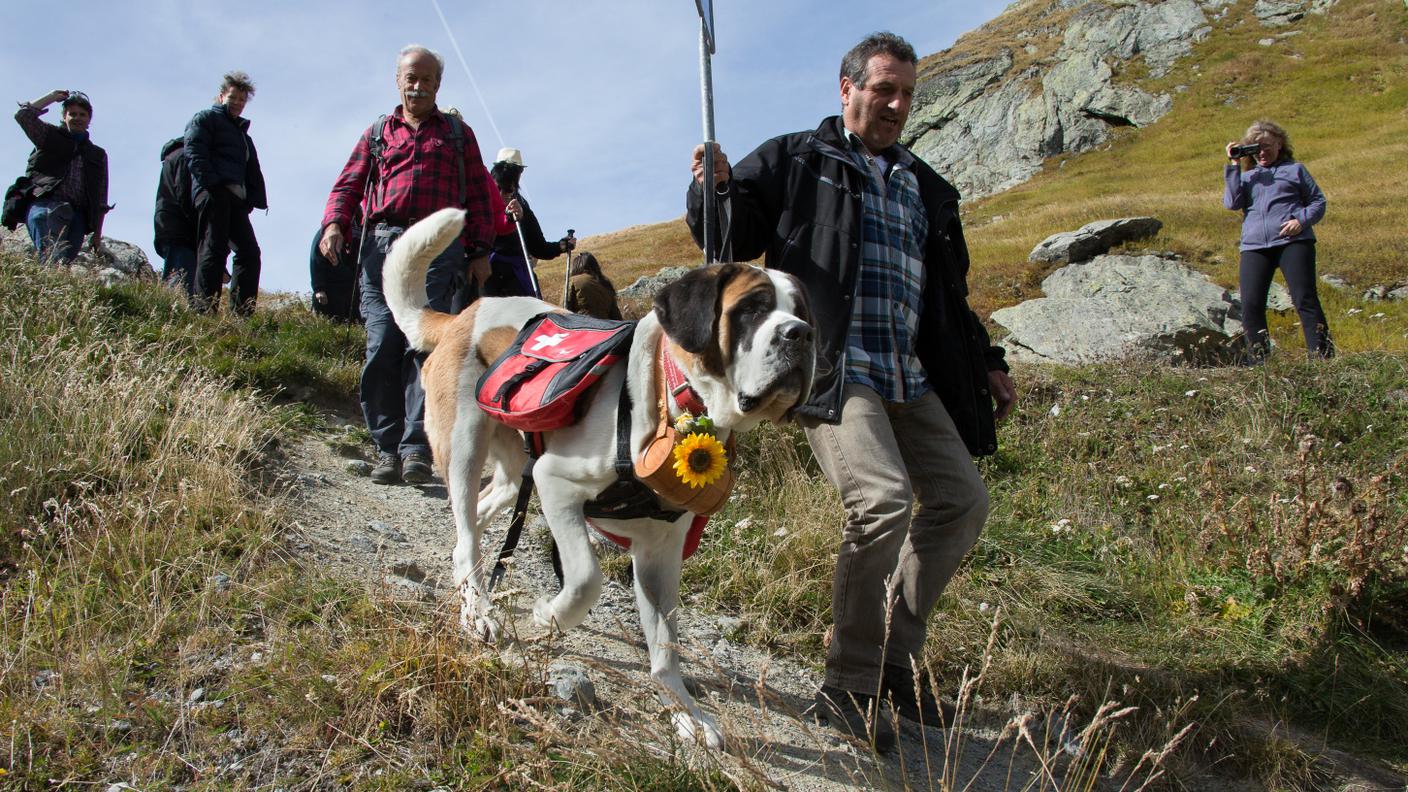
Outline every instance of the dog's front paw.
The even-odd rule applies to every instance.
[[[724,736],[716,722],[711,716],[701,713],[696,717],[684,712],[677,712],[672,715],[672,721],[676,728],[678,736],[685,741],[705,744],[710,750],[721,750],[724,745]]]
[[[540,627],[552,629],[558,627],[559,621],[551,600],[548,598],[538,599],[533,610],[533,618],[536,625]]]
[[[461,612],[460,624],[468,635],[480,641],[490,644],[498,644],[504,635],[500,623],[488,613],[479,613],[477,609],[465,608]]]

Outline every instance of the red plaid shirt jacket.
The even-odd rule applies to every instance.
[[[418,128],[412,128],[404,119],[401,105],[387,118],[383,133],[384,149],[374,184],[366,185],[372,162],[370,147],[371,126],[362,133],[350,157],[333,186],[325,208],[323,227],[336,222],[346,233],[363,200],[365,188],[370,190],[367,222],[406,227],[440,209],[458,205],[460,187],[458,165],[449,141],[450,123],[437,108]],[[462,241],[470,259],[487,253],[492,246],[494,213],[489,180],[484,178],[484,165],[474,133],[464,124],[465,226]]]

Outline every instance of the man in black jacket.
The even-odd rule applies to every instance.
[[[236,312],[247,316],[253,311],[257,297],[261,265],[260,250],[248,215],[254,209],[268,209],[265,185],[254,145],[248,133],[249,121],[241,117],[246,104],[256,91],[247,73],[236,71],[225,74],[214,106],[197,112],[186,128],[184,149],[194,188],[194,203],[199,224],[194,304],[206,312],[216,308],[230,247],[235,251],[232,273],[231,303]]]
[[[182,288],[190,297],[195,294],[196,251],[198,237],[198,221],[191,190],[191,179],[184,152],[184,139],[179,137],[166,142],[161,151],[161,167],[154,214],[154,249],[164,260],[162,278],[165,283]]]
[[[26,167],[27,185],[22,186],[22,199],[29,204],[15,222],[24,221],[39,255],[61,262],[69,262],[78,254],[85,234],[91,233],[90,247],[95,252],[100,251],[103,221],[107,212],[108,166],[106,152],[91,142],[88,131],[92,116],[92,105],[84,93],[58,89],[32,102],[21,103],[15,115],[16,120],[34,145]],[[62,102],[61,126],[48,124],[40,118],[54,102]]]
[[[821,469],[840,492],[847,515],[833,581],[833,627],[817,714],[888,752],[896,742],[885,699],[905,718],[935,725],[952,713],[924,683],[916,689],[913,669],[921,662],[928,616],[962,559],[976,541],[988,511],[988,495],[972,457],[996,451],[995,420],[1006,417],[1016,397],[1002,355],[966,302],[967,251],[958,217],[958,192],[897,141],[911,108],[918,62],[911,45],[891,33],[877,33],[860,42],[842,60],[840,78],[841,116],[824,119],[816,130],[774,137],[733,167],[716,147],[713,185],[728,207],[730,243],[738,261],[765,256],[765,265],[794,274],[806,285],[818,335],[818,375],[809,402],[797,410]],[[686,215],[697,242],[702,244],[704,163],[702,145],[695,152]]]

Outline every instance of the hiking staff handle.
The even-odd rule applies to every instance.
[[[563,241],[567,242],[565,254],[564,289],[562,295],[562,305],[566,307],[570,285],[572,257],[572,251],[575,245],[574,229],[569,228]]]

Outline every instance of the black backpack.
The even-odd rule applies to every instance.
[[[29,176],[25,175],[20,177],[5,191],[3,203],[3,212],[0,212],[0,225],[7,229],[13,229],[26,223],[28,210],[33,199],[32,192],[32,183]]]

